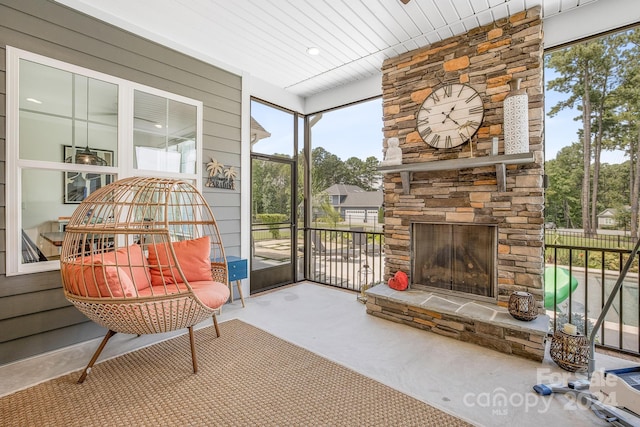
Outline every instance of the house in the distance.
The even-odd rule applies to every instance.
[[[608,208],[597,215],[597,228],[610,228],[615,227],[617,223],[615,218],[617,210],[613,208]]]
[[[330,203],[340,214],[344,221],[350,223],[370,223],[375,224],[378,220],[378,212],[382,205],[383,201],[383,191],[367,191],[356,185],[334,184],[324,191],[327,195]]]
[[[628,216],[625,220],[626,215],[621,217],[619,209],[613,208],[607,208],[597,215],[597,229],[621,229],[629,226],[628,221],[630,220],[631,206],[627,205],[622,208]],[[640,226],[640,220],[639,223]]]

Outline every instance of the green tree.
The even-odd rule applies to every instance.
[[[638,229],[640,206],[640,102],[640,30],[634,28],[626,33],[627,37],[624,51],[622,53],[621,84],[616,91],[616,96],[620,107],[617,112],[617,124],[615,137],[618,148],[625,151],[630,160],[628,189],[630,210],[630,227],[632,236],[639,238],[640,233]]]
[[[321,220],[329,224],[329,228],[336,228],[338,222],[342,221],[342,219],[339,212],[333,208],[333,206],[325,199],[320,205],[321,210],[323,214]]]
[[[346,160],[344,164],[346,170],[346,174],[344,184],[356,185],[367,191],[371,191],[376,190],[374,186],[380,182],[381,178],[381,174],[377,169],[379,165],[378,159],[374,156],[370,156],[364,161],[356,157],[352,157]]]
[[[619,84],[620,55],[625,39],[624,34],[614,34],[574,45],[551,53],[545,58],[546,66],[558,72],[560,76],[548,82],[547,89],[565,93],[569,96],[552,107],[549,113],[552,117],[565,108],[575,108],[582,113],[576,120],[582,121],[582,128],[579,133],[582,141],[582,164],[583,172],[581,186],[581,210],[582,226],[586,234],[595,233],[600,169],[600,158],[605,141],[605,136],[609,133],[615,122],[611,118],[610,111],[615,108],[613,92]]]
[[[356,185],[367,191],[374,191],[380,182],[382,174],[377,169],[379,165],[379,161],[375,156],[371,156],[364,160],[364,161],[356,157],[352,157],[343,162],[338,156],[329,152],[322,147],[317,147],[312,150],[311,172],[312,178],[312,194],[316,195],[325,190],[333,184],[339,184]]]
[[[363,178],[363,188],[368,191],[372,191],[380,188],[382,181],[382,174],[377,170],[381,162],[374,156],[370,156],[365,159],[364,163]]]
[[[332,185],[338,183],[345,183],[348,174],[344,164],[338,156],[327,151],[321,147],[317,147],[312,150],[311,157],[312,194],[316,195],[325,190]]]
[[[579,224],[581,216],[580,189],[584,171],[582,167],[582,145],[578,142],[563,148],[558,153],[555,159],[545,162],[545,171],[549,178],[549,185],[546,191],[545,204],[545,217],[546,221],[555,223],[564,227],[570,227],[574,224]]]
[[[344,162],[346,173],[344,184],[356,185],[362,188],[366,188],[365,187],[363,176],[364,170],[364,162],[360,159],[356,157],[351,157]]]
[[[600,186],[597,209],[598,213],[607,208],[624,206],[628,205],[629,195],[628,187],[629,167],[629,161],[621,164],[611,164],[603,163],[601,171],[599,188]]]
[[[556,158],[545,163],[545,170],[549,180],[549,186],[546,191],[545,206],[545,221],[554,222],[562,227],[569,227],[573,224],[579,224],[581,217],[580,186],[583,179],[582,158],[582,144],[575,143],[570,146],[562,148]],[[629,161],[621,164],[602,164],[601,168],[598,203],[596,207],[598,214],[604,209],[626,205],[628,200],[628,185]]]
[[[291,212],[291,176],[289,164],[279,163],[254,159],[252,162],[252,188],[253,210],[254,220],[257,214],[286,214]]]
[[[624,230],[628,230],[630,226],[631,220],[631,213],[629,209],[625,206],[618,206],[616,209],[616,213],[614,217],[616,224],[616,228]]]

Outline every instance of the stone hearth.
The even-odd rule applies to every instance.
[[[382,318],[460,340],[469,342],[504,353],[515,355],[542,362],[545,352],[545,345],[549,324],[549,316],[541,315],[531,322],[520,321],[512,317],[506,309],[495,304],[472,300],[421,290],[410,289],[405,291],[395,291],[384,284],[380,284],[367,291],[367,313]]]

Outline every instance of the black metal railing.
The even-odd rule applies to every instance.
[[[633,242],[622,241],[620,246],[614,247],[618,239],[604,239],[610,247],[595,247],[599,243],[592,238],[580,237],[586,245],[560,244],[552,243],[547,232],[545,250],[545,287],[544,304],[546,312],[550,317],[549,331],[563,328],[565,323],[574,323],[582,334],[588,337],[632,250]],[[304,231],[309,252],[307,280],[355,291],[359,291],[363,283],[371,284],[380,283],[384,277],[384,234],[379,232],[317,228],[310,228]],[[640,258],[636,256],[613,305],[597,332],[597,346],[640,357]],[[578,239],[577,232],[573,238]]]
[[[631,249],[637,240],[624,232],[616,231],[598,230],[598,233],[590,236],[580,231],[563,230],[546,230],[545,237],[548,244],[576,247],[607,248],[626,248]]]
[[[545,252],[545,309],[551,320],[550,331],[554,331],[562,328],[565,323],[571,323],[577,326],[580,333],[589,336],[627,260],[632,252],[630,248],[597,248],[589,246],[559,245],[547,242]],[[613,304],[597,333],[596,346],[634,355],[640,356],[640,337],[639,333],[640,313],[640,279],[639,270],[640,258],[636,256]]]
[[[368,285],[378,283],[383,279],[384,269],[384,233],[371,231],[310,228],[306,231],[306,240],[309,244],[308,280],[351,290],[359,291],[364,283]]]

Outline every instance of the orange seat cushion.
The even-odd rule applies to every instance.
[[[207,306],[215,309],[220,307],[226,303],[230,295],[230,291],[227,285],[219,282],[207,281],[195,281],[189,283],[197,297]]]
[[[149,245],[148,263],[152,286],[167,284],[179,283],[184,282],[180,273],[181,270],[187,282],[204,281],[212,281],[210,254],[211,248],[209,235],[196,239],[180,241],[171,243],[176,256],[177,266],[174,261],[167,244]]]
[[[224,305],[230,296],[230,292],[228,286],[221,283],[209,280],[207,281],[194,281],[189,283],[194,293],[203,304],[211,308],[216,309]],[[158,285],[153,285],[146,289],[139,292],[139,296],[142,297],[168,295],[172,295],[188,291],[188,286],[184,283],[176,283],[178,284]]]

